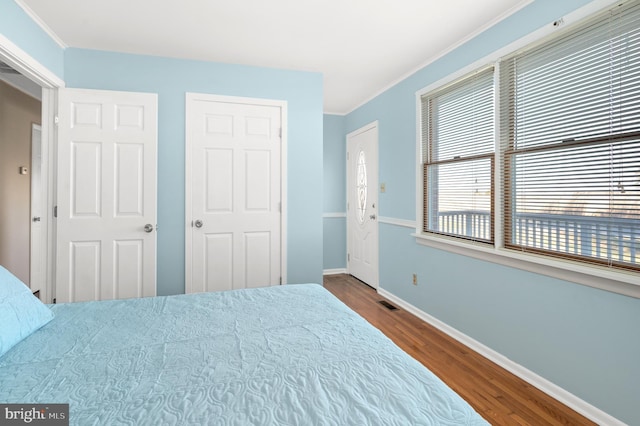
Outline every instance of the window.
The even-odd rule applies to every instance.
[[[596,263],[635,268],[640,265],[640,14],[637,2],[630,6],[618,7],[561,37],[506,59],[501,64],[502,146],[504,154],[504,202],[503,207],[505,247]]]
[[[361,150],[359,153],[356,168],[356,190],[357,194],[356,198],[358,203],[357,208],[358,213],[357,217],[360,224],[364,224],[367,202],[367,174],[365,152]]]
[[[495,118],[493,68],[483,70],[442,89],[422,97],[422,107],[424,202],[423,231],[488,242],[493,242],[493,180],[495,135],[494,126]]]
[[[474,250],[493,250],[520,260],[532,253],[551,259],[570,260],[622,270],[640,270],[640,1],[629,1],[552,37],[520,50],[471,75],[420,95],[423,201],[422,237],[436,234],[455,237],[439,241],[459,247],[467,240],[484,242],[486,249],[474,245]],[[499,70],[494,82],[494,68]]]

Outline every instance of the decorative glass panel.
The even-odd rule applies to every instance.
[[[358,219],[361,224],[364,223],[365,214],[366,210],[367,196],[367,175],[365,153],[362,151],[360,151],[357,162],[356,179],[357,203],[358,203],[357,207]]]

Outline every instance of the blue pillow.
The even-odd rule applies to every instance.
[[[16,277],[0,265],[0,357],[16,344],[49,322],[53,317],[53,312],[32,294],[31,290]]]

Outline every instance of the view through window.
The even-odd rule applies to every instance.
[[[640,1],[623,4],[554,38],[501,60],[499,64],[499,171],[492,166],[495,136],[492,113],[495,106],[493,72],[484,70],[422,97],[422,127],[424,194],[424,218],[423,231],[488,242],[493,242],[493,191],[500,191],[500,226],[504,246],[516,250],[630,269],[640,269],[640,90]],[[489,75],[487,88],[478,83],[482,74]]]

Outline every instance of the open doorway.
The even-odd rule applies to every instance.
[[[4,70],[2,79],[12,90],[16,90],[29,98],[34,98],[39,102],[40,108],[33,121],[27,125],[27,148],[29,152],[26,158],[22,157],[17,167],[10,166],[7,171],[19,176],[31,176],[32,169],[31,154],[31,138],[34,123],[40,123],[41,156],[40,161],[40,215],[31,215],[31,178],[28,186],[20,185],[21,191],[28,196],[29,209],[20,212],[12,209],[12,204],[5,207],[13,214],[18,214],[27,224],[28,230],[26,244],[23,239],[21,245],[30,247],[27,255],[21,254],[20,258],[23,266],[26,261],[29,265],[28,277],[24,271],[17,273],[25,282],[29,283],[34,291],[39,289],[41,301],[52,303],[55,297],[55,253],[54,249],[55,229],[54,225],[55,183],[55,162],[54,157],[56,100],[58,88],[64,87],[64,81],[0,33],[0,61]],[[36,237],[40,252],[36,262],[30,248],[34,245],[31,228],[33,217],[40,217],[39,227],[41,228]],[[0,241],[5,239],[5,231],[0,229]],[[16,248],[9,242],[9,250]]]
[[[33,267],[40,271],[37,256],[32,263],[32,249],[38,256],[42,229],[39,222],[34,222],[34,218],[41,217],[41,213],[36,211],[42,205],[42,156],[40,132],[42,120],[42,88],[3,62],[0,62],[0,264],[30,286],[34,292],[42,289],[44,278],[41,274],[31,272]]]

